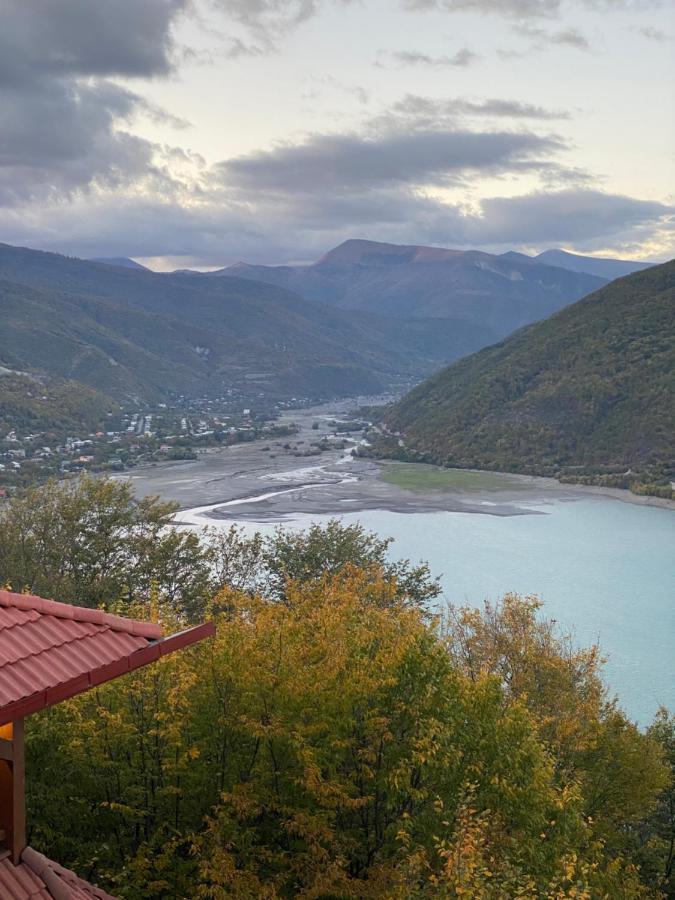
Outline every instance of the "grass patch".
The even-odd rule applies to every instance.
[[[382,464],[381,479],[387,483],[392,484],[405,490],[422,492],[431,490],[450,491],[489,491],[524,490],[528,486],[521,481],[502,474],[456,469],[440,468],[432,465],[409,463],[388,464]]]

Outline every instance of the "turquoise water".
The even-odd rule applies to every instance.
[[[433,573],[441,576],[446,598],[456,604],[479,604],[485,599],[495,600],[508,591],[537,594],[545,601],[545,613],[573,632],[578,646],[598,641],[608,661],[605,672],[608,685],[630,717],[642,725],[648,724],[660,704],[675,710],[675,513],[671,510],[623,503],[603,496],[575,501],[555,501],[537,508],[546,514],[504,517],[448,512],[398,514],[384,511],[367,511],[341,516],[345,523],[358,521],[371,530],[395,538],[391,557],[428,560]],[[296,518],[291,527],[306,527],[310,521],[327,521],[329,515]],[[249,523],[247,529],[269,530]]]

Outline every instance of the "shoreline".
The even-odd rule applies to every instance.
[[[228,520],[227,508],[237,507],[237,520],[262,522],[287,521],[301,515],[333,516],[381,509],[395,513],[449,511],[497,516],[542,515],[553,502],[572,502],[590,498],[611,499],[628,504],[675,510],[675,500],[633,494],[625,489],[591,485],[561,484],[555,478],[480,470],[458,470],[426,465],[433,478],[415,477],[413,489],[388,482],[383,476],[387,467],[404,466],[412,470],[425,464],[355,457],[342,446],[310,456],[311,444],[324,439],[348,440],[351,448],[359,445],[360,433],[336,435],[329,423],[358,410],[358,399],[292,411],[282,417],[299,425],[299,431],[290,442],[264,440],[205,450],[194,460],[169,461],[137,468],[115,477],[129,479],[140,497],[154,494],[178,504],[177,521],[191,511],[210,509],[201,521],[204,525]],[[437,472],[447,473],[447,482],[439,489]]]
[[[433,467],[448,473],[457,472],[508,479],[521,482],[543,492],[556,491],[571,495],[604,497],[633,505],[654,507],[675,511],[675,501],[653,496],[634,494],[628,489],[570,483],[565,484],[552,477],[527,475],[478,469],[446,469],[442,467]],[[270,483],[267,491],[243,492],[236,496],[229,494],[215,494],[196,505],[193,501],[179,502],[178,513],[207,506],[216,507],[259,502],[259,495],[288,493],[320,487],[328,487],[341,484],[345,480],[337,477],[323,481],[301,481],[288,485],[284,491],[269,491],[269,486],[282,488],[284,475],[290,475],[294,470],[269,471],[257,477]],[[202,452],[196,460],[172,461],[139,467],[128,473],[124,473],[116,477],[136,480],[135,475],[153,480],[153,474],[179,472],[205,457],[225,457],[229,451],[215,448]],[[401,493],[419,497],[432,494],[447,498],[449,512],[457,505],[464,507],[460,500],[477,492],[466,490],[449,490],[431,489],[418,491],[400,488]],[[425,464],[396,462],[369,458],[368,463],[382,471],[388,465],[413,467]],[[316,469],[329,467],[330,461],[317,457]],[[238,479],[246,475],[245,470],[240,470],[231,476]],[[503,493],[486,488],[479,493]],[[273,483],[278,475],[280,479],[278,486]],[[434,503],[428,511],[434,511],[437,507]]]

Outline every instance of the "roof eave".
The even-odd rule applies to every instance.
[[[35,693],[0,708],[0,726],[26,717],[149,664],[171,653],[196,643],[215,634],[215,624],[211,621],[152,642],[123,658],[84,673],[55,686]]]

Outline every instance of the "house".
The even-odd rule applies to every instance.
[[[32,596],[0,591],[0,900],[115,900],[104,892],[26,845],[24,719],[29,716],[204,639],[216,632],[213,623],[207,623],[170,636],[164,636],[159,625],[111,615],[99,610],[77,607]]]

